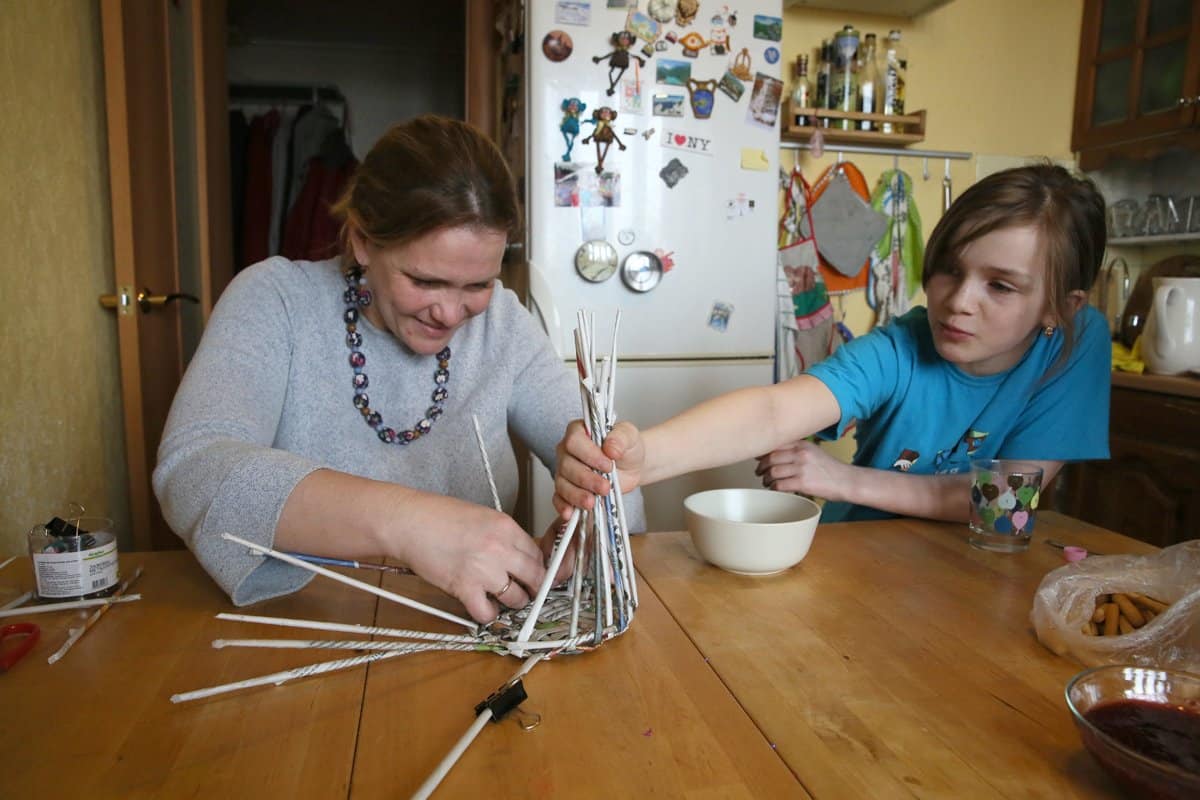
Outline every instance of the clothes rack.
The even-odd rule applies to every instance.
[[[839,144],[826,144],[824,148],[825,152],[866,154],[929,159],[969,160],[975,156],[969,152],[878,147],[865,145]],[[811,150],[813,146],[808,142],[802,142],[780,141],[780,149]]]
[[[323,85],[260,83],[229,83],[229,100],[234,103],[281,104],[313,103],[315,101],[346,104],[346,99],[340,89],[331,85]]]

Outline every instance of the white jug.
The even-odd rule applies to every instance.
[[[1177,374],[1193,371],[1200,372],[1200,278],[1154,278],[1152,282],[1154,289],[1153,300],[1142,339],[1141,353],[1149,372],[1157,374]]]

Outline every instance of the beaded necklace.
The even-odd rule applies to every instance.
[[[399,431],[384,426],[381,414],[370,407],[366,390],[369,383],[368,377],[364,370],[366,359],[360,348],[363,341],[362,335],[357,329],[361,308],[366,308],[371,302],[371,292],[363,287],[366,281],[361,267],[357,265],[346,271],[345,277],[348,287],[342,296],[346,305],[342,318],[345,324],[347,345],[350,350],[349,362],[353,370],[352,384],[354,389],[353,404],[368,425],[377,432],[378,438],[385,443],[405,445],[430,432],[432,425],[443,413],[443,405],[448,395],[446,387],[449,378],[450,348],[445,346],[436,356],[438,365],[433,377],[435,387],[431,397],[433,405],[428,408],[423,418],[410,429]]]

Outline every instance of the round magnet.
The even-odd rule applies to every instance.
[[[574,260],[576,269],[581,277],[590,282],[597,283],[605,281],[615,273],[618,263],[618,254],[614,246],[603,240],[592,240],[586,242],[577,249]]]
[[[631,229],[624,229],[619,232],[617,237],[620,244],[627,246],[631,245],[635,240],[635,232]]]
[[[770,64],[774,64],[780,59],[780,52],[775,46],[768,46],[764,52],[764,59]]]
[[[651,252],[645,251],[634,251],[627,255],[622,264],[621,274],[622,280],[628,288],[636,292],[648,292],[657,286],[661,279],[663,271],[662,264],[658,256]]]
[[[570,56],[573,50],[573,40],[569,34],[561,30],[552,30],[544,36],[542,43],[542,51],[546,58],[553,62],[561,62]]]

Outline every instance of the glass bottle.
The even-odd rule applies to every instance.
[[[820,48],[816,82],[817,82],[815,107],[821,109],[827,109],[832,107],[830,101],[830,85],[831,69],[830,46],[828,40],[822,40]],[[822,126],[828,127],[829,121],[827,117],[822,117],[821,122]]]
[[[832,77],[830,85],[831,107],[841,111],[852,112],[856,110],[857,90],[856,57],[859,45],[859,32],[851,25],[847,24],[835,37],[833,45],[833,60]],[[839,119],[833,127],[849,130],[854,127],[852,121],[847,119]]]
[[[859,59],[858,78],[859,83],[857,109],[861,112],[869,114],[875,113],[878,100],[880,83],[878,67],[876,61],[876,38],[874,33],[867,33],[864,38],[864,42]],[[860,120],[858,127],[862,130],[873,130],[875,126],[871,120]]]
[[[891,30],[887,38],[884,52],[883,89],[881,113],[887,115],[903,115],[905,111],[905,95],[907,60],[907,55],[901,43],[901,34],[899,30]],[[884,133],[903,132],[903,125],[899,123],[885,122],[881,126]]]
[[[795,124],[802,127],[813,125],[811,117],[807,115],[796,115],[797,109],[807,109],[812,107],[812,88],[808,76],[808,55],[799,55],[796,64],[796,75],[790,99],[792,113],[795,117]]]

